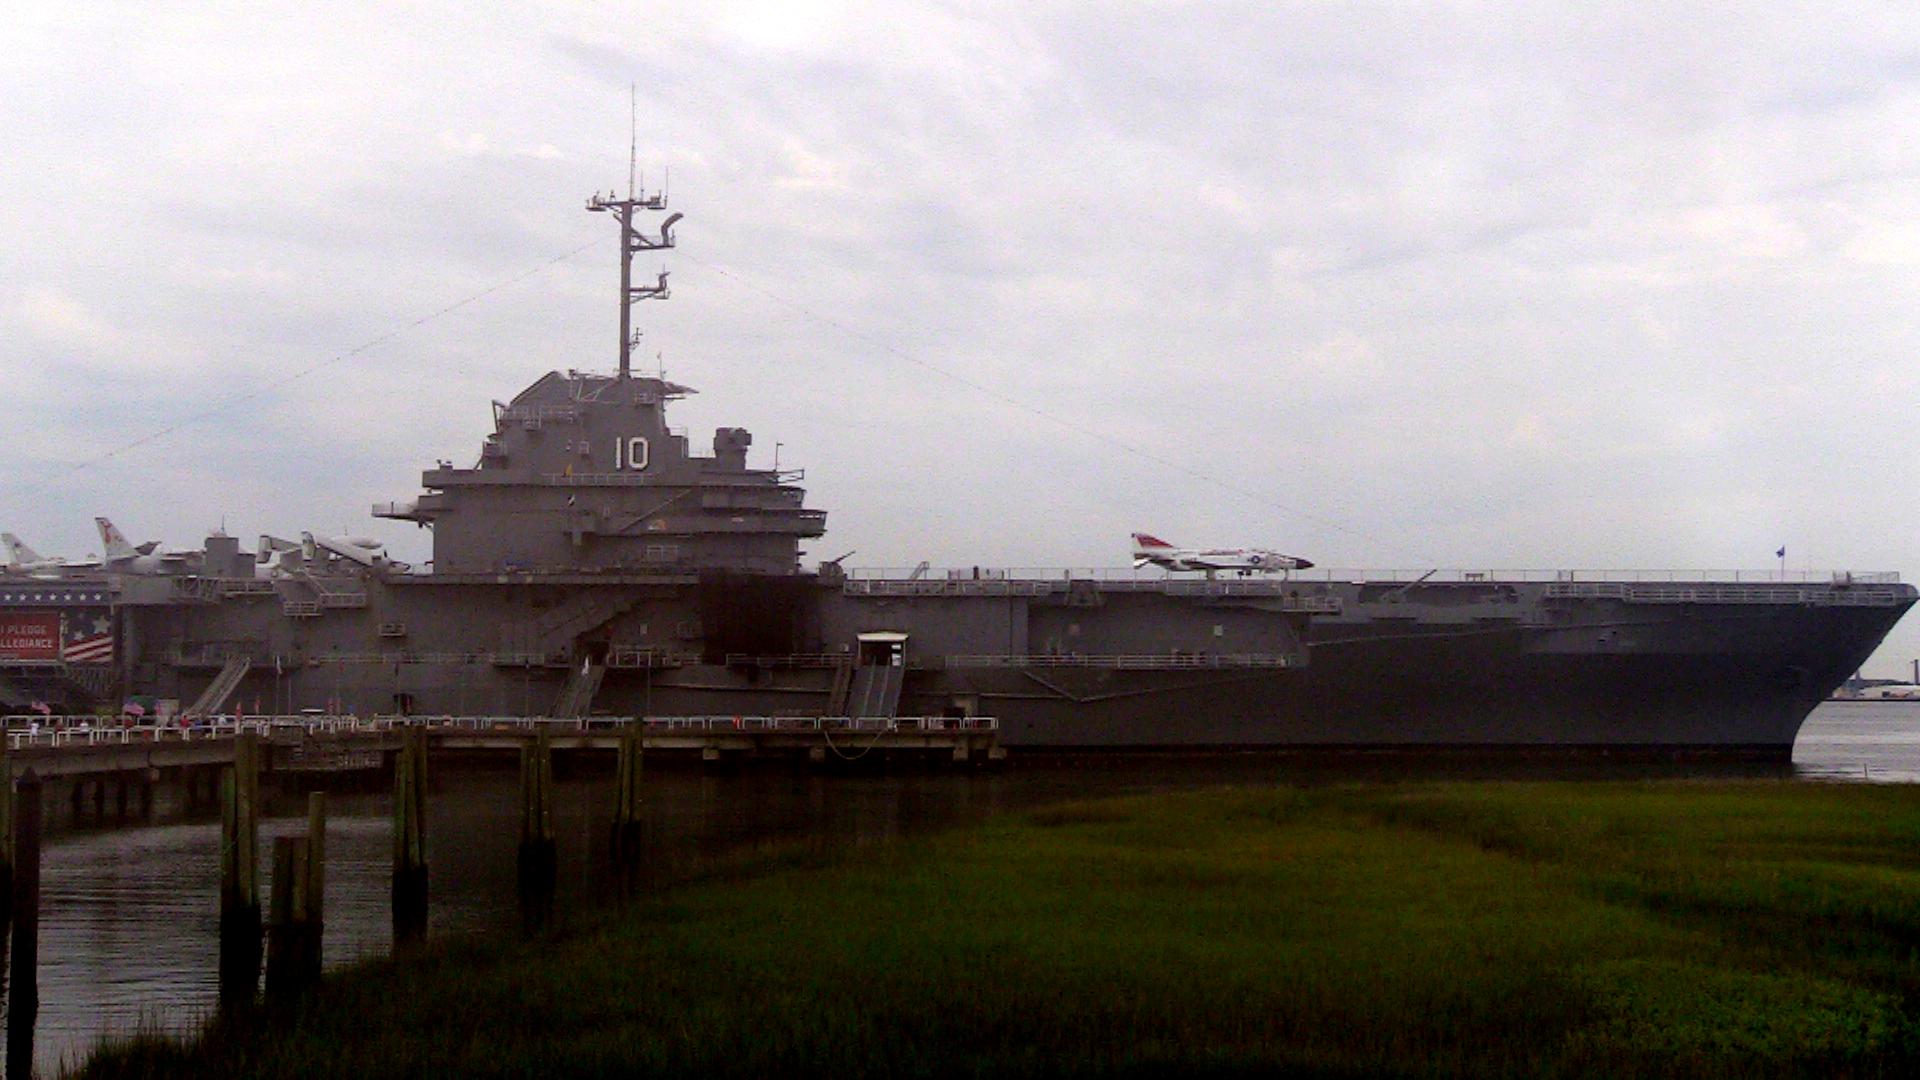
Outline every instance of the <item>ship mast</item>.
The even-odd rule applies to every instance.
[[[659,235],[650,237],[635,226],[636,211],[658,212],[666,210],[667,198],[664,190],[650,195],[634,189],[630,162],[630,184],[626,199],[596,194],[586,204],[590,212],[613,212],[619,224],[622,236],[621,253],[618,376],[623,381],[629,378],[632,352],[637,339],[632,327],[632,305],[641,299],[668,299],[668,271],[662,268],[654,285],[633,285],[632,265],[634,255],[639,252],[671,249],[675,244],[671,228],[684,216],[675,212],[661,222]]]

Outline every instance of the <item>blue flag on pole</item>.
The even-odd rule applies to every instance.
[[[1776,555],[1779,558],[1784,559],[1786,552],[1786,548],[1783,546],[1777,550]]]

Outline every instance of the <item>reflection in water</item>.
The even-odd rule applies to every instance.
[[[1436,777],[1797,776],[1830,780],[1920,781],[1920,705],[1851,703],[1823,705],[1803,730],[1792,766],[1622,765],[1584,761],[1431,761],[1368,755],[1330,763],[1258,755],[1027,760],[995,774],[941,771],[849,776],[750,770],[728,775],[655,767],[645,777],[643,888],[660,888],[702,872],[716,859],[764,843],[843,848],[1063,799],[1231,784],[1311,783]],[[189,1030],[210,1012],[216,1000],[218,825],[209,808],[187,812],[174,792],[163,792],[153,822],[104,828],[51,801],[43,877],[40,1017],[36,1055],[44,1071],[78,1061],[99,1038],[144,1029]],[[518,927],[515,857],[519,831],[518,776],[504,756],[494,765],[436,764],[428,809],[432,936]],[[324,963],[331,968],[389,951],[391,835],[387,794],[383,791],[330,795]],[[611,755],[571,768],[563,756],[554,799],[559,872],[554,903],[561,915],[607,901],[613,779]],[[269,797],[260,844],[263,890],[273,837],[304,831],[304,796],[291,790]]]

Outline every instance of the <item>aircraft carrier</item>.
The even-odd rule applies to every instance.
[[[1647,751],[1786,759],[1803,718],[1868,657],[1917,596],[1892,574],[1840,573],[1814,580],[1546,573],[1438,572],[1389,578],[1319,572],[1221,578],[1140,572],[850,571],[831,561],[804,568],[800,544],[825,534],[826,513],[806,506],[800,470],[750,468],[748,431],[720,427],[704,453],[667,423],[666,408],[688,388],[631,370],[633,304],[667,296],[666,279],[635,285],[633,255],[675,245],[661,196],[590,200],[622,234],[619,367],[614,373],[548,372],[503,405],[470,468],[443,461],[424,472],[418,497],[374,506],[373,515],[432,529],[431,571],[395,564],[370,542],[311,537],[247,549],[227,535],[138,573],[126,562],[0,578],[0,707],[208,712],[505,715],[996,716],[1003,746],[1087,749],[1336,747]]]

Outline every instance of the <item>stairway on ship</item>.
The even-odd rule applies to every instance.
[[[206,689],[184,712],[189,717],[201,717],[215,714],[223,707],[240,685],[252,664],[252,660],[245,656],[233,656],[228,658],[223,667]]]
[[[642,598],[601,590],[587,590],[556,607],[524,620],[503,625],[501,639],[503,651],[545,652],[561,646],[563,642],[600,627],[633,608]]]
[[[604,679],[607,668],[605,664],[589,658],[582,661],[580,666],[571,670],[550,713],[554,718],[578,718],[587,716],[590,712],[592,701]]]

